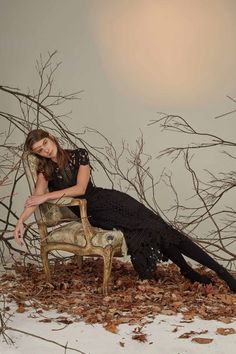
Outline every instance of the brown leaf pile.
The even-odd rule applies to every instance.
[[[34,308],[38,311],[56,309],[59,313],[64,312],[82,319],[88,323],[102,323],[104,327],[116,334],[116,326],[122,323],[135,324],[141,324],[151,322],[157,314],[171,315],[178,313],[183,313],[183,321],[188,322],[192,320],[195,315],[203,319],[217,319],[227,323],[231,322],[236,316],[236,295],[230,292],[225,283],[212,274],[215,285],[204,285],[197,283],[192,284],[181,275],[177,267],[173,264],[160,264],[157,268],[158,281],[151,280],[139,281],[130,263],[125,263],[116,259],[113,264],[113,268],[110,280],[110,294],[104,297],[101,292],[103,269],[103,263],[101,259],[94,259],[88,258],[84,260],[82,269],[78,268],[76,261],[72,258],[71,262],[56,262],[52,268],[53,278],[53,284],[46,283],[43,269],[38,269],[35,265],[29,264],[25,267],[17,263],[10,273],[6,273],[1,277],[0,288],[0,293],[6,294],[8,301],[15,300],[18,304],[18,312],[24,312],[29,306]],[[204,275],[204,269],[198,270]]]

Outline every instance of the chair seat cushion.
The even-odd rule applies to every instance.
[[[76,245],[80,247],[86,247],[86,241],[83,228],[82,223],[78,221],[73,221],[56,228],[51,231],[47,237],[47,242],[54,242],[71,244]],[[92,238],[91,242],[94,247],[100,247],[104,248],[110,244],[113,248],[120,248],[122,255],[127,256],[127,248],[126,244],[125,239],[122,232],[118,230],[106,230],[99,228],[93,227],[95,234]]]

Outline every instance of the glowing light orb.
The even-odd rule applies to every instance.
[[[180,101],[190,104],[199,100],[206,100],[209,93],[216,92],[221,87],[225,94],[229,93],[231,88],[235,89],[236,37],[236,2],[232,0],[225,1],[219,0],[198,1],[194,0],[138,0],[132,1],[121,0],[117,1],[96,1],[90,2],[90,14],[95,36],[102,61],[107,74],[117,88],[125,94],[135,95],[151,102],[166,101]]]

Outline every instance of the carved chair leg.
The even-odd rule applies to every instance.
[[[83,264],[83,256],[79,255],[74,256],[76,257],[76,262],[79,269],[81,269]]]
[[[103,258],[104,262],[104,266],[103,283],[103,288],[102,286],[103,295],[107,295],[108,293],[108,282],[110,277],[112,265],[112,261],[114,252],[112,249],[112,247],[106,247],[104,251]]]
[[[44,269],[46,277],[46,281],[49,282],[51,282],[51,274],[49,266],[48,255],[49,251],[48,251],[43,248],[41,250],[41,255]]]

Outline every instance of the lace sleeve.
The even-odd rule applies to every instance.
[[[89,165],[89,158],[88,153],[85,149],[81,148],[80,148],[76,150],[76,154],[78,163],[80,165]]]

